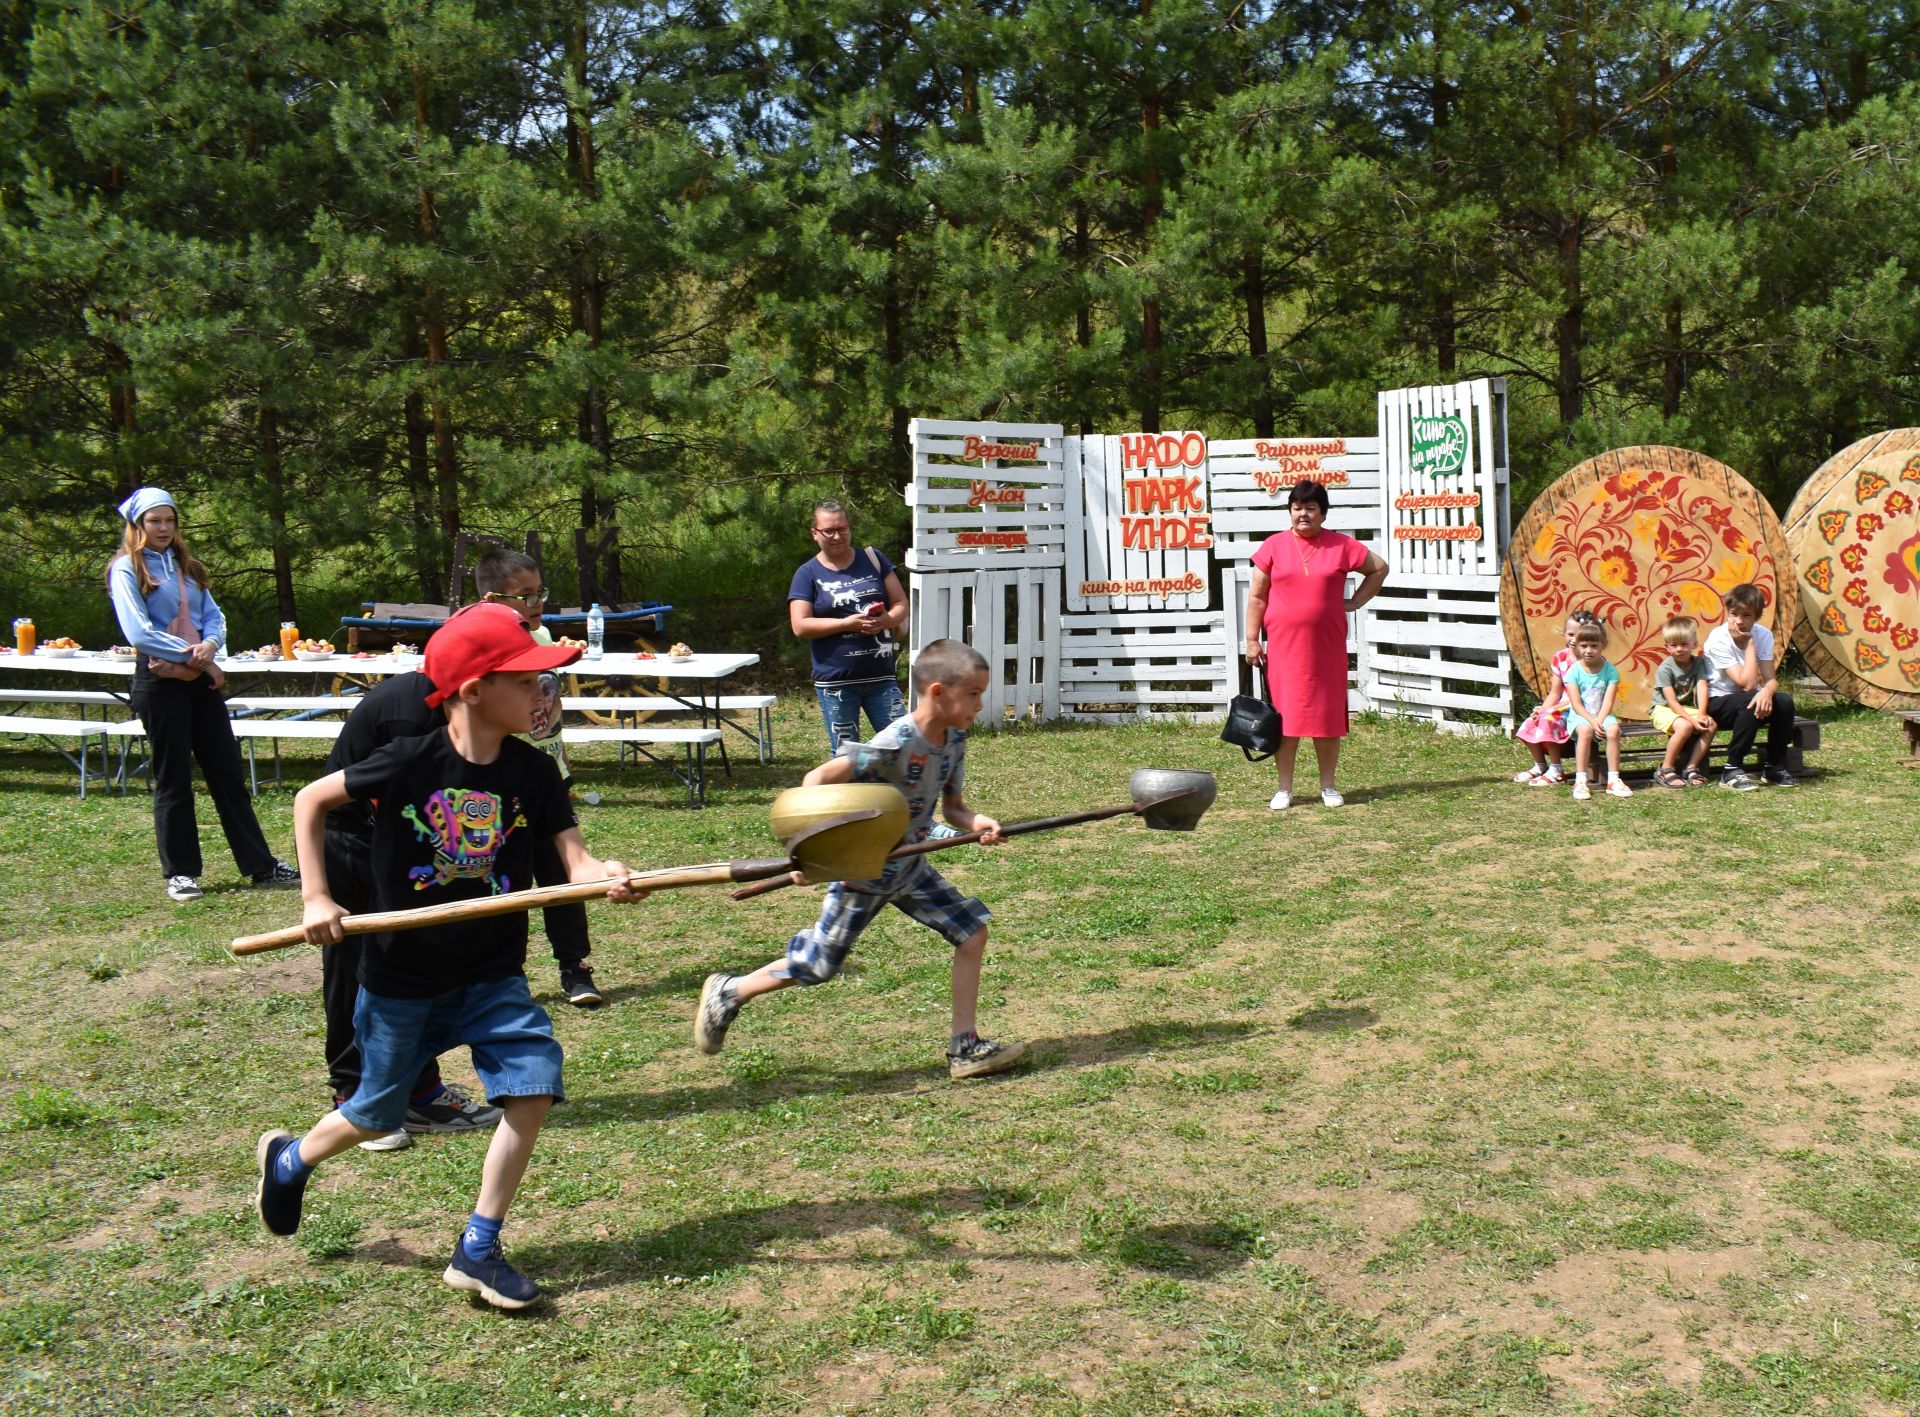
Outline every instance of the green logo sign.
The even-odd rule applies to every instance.
[[[1457,415],[1443,415],[1436,417],[1414,416],[1411,421],[1411,448],[1410,469],[1413,473],[1440,476],[1462,473],[1466,463],[1468,450],[1468,434],[1464,419]]]

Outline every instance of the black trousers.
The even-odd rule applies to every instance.
[[[1795,720],[1794,706],[1789,693],[1776,691],[1770,715],[1763,720],[1753,713],[1751,703],[1756,691],[1739,691],[1734,694],[1710,697],[1708,712],[1721,730],[1731,730],[1725,756],[1728,767],[1743,768],[1762,724],[1767,726],[1765,767],[1785,768],[1791,751]]]
[[[325,1046],[329,1079],[337,1098],[349,1098],[357,1087],[361,1072],[361,1057],[354,1031],[354,1012],[360,987],[358,978],[365,936],[350,935],[322,951]],[[373,871],[369,843],[363,838],[329,828],[325,837],[327,877],[331,896],[352,915],[377,909],[372,890]],[[544,924],[555,959],[564,968],[583,964],[589,952],[586,905],[576,903],[544,910]],[[535,850],[536,884],[564,884],[567,878],[558,852],[550,838]],[[429,1059],[414,1081],[414,1094],[431,1091],[441,1080],[437,1060]]]
[[[159,679],[145,672],[144,663],[138,668],[130,703],[145,729],[150,756],[156,834],[162,875],[198,877],[204,872],[193,794],[192,764],[197,759],[236,865],[244,876],[255,877],[271,871],[277,862],[255,815],[247,787],[239,749],[231,730],[224,700],[207,675],[188,681]]]

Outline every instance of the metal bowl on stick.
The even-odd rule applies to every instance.
[[[790,788],[777,796],[768,811],[773,834],[790,852],[809,881],[868,880],[882,875],[888,855],[902,840],[911,817],[904,795],[888,784],[847,783]],[[856,815],[866,818],[833,832],[814,834],[820,823]]]
[[[1145,804],[1144,824],[1152,830],[1194,831],[1200,819],[1216,798],[1217,784],[1212,772],[1142,768],[1134,771],[1129,779],[1129,795],[1134,804]]]

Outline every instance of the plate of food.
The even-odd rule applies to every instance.
[[[116,659],[133,659],[137,657],[137,652],[134,647],[126,645],[111,645],[103,652],[104,656]]]
[[[49,657],[62,658],[74,656],[80,648],[79,642],[69,637],[59,637],[41,642],[38,652]]]
[[[330,641],[301,639],[293,642],[293,655],[296,660],[307,661],[325,660],[334,657],[334,648]]]
[[[694,657],[694,653],[689,646],[684,643],[674,643],[668,653],[668,658],[673,661],[682,662],[690,660]]]
[[[587,641],[562,635],[553,640],[556,647],[580,649],[584,651],[587,647]]]

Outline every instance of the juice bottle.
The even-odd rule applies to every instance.
[[[31,655],[35,652],[36,642],[36,629],[32,619],[23,617],[15,620],[13,626],[16,638],[16,653],[23,655]]]
[[[301,636],[294,621],[286,621],[281,623],[279,634],[279,641],[282,660],[291,660],[294,656],[294,646]]]

